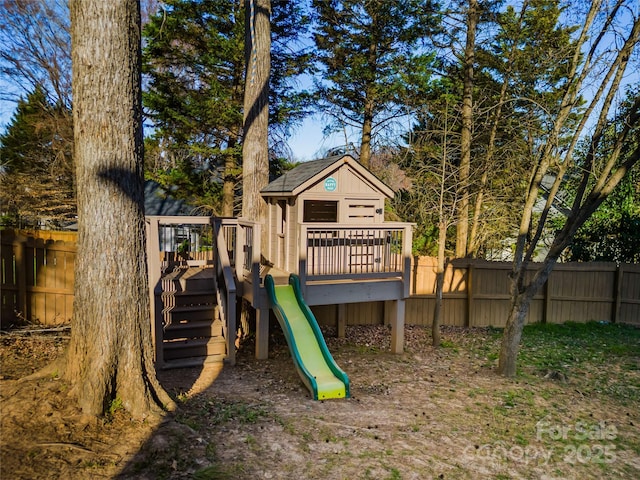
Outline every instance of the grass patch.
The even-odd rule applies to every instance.
[[[523,332],[522,344],[518,362],[521,374],[562,378],[569,380],[580,378],[583,393],[606,395],[624,403],[636,400],[640,394],[640,383],[636,374],[640,364],[640,329],[632,326],[597,322],[581,323],[568,322],[562,325],[554,324],[536,324],[526,326]]]
[[[524,327],[518,359],[518,376],[536,382],[541,378],[577,386],[583,394],[608,396],[623,404],[635,402],[640,395],[640,381],[637,376],[640,369],[640,328],[629,325],[594,322],[580,323],[569,322],[562,324],[532,324]],[[467,349],[487,367],[495,367],[498,358],[502,333],[502,329],[488,328],[474,333],[461,347]],[[510,400],[505,398],[505,405],[509,407]],[[539,395],[546,396],[543,390]]]
[[[208,410],[214,424],[219,424],[232,421],[242,424],[252,424],[270,415],[264,407],[257,405],[253,405],[241,402],[232,402],[221,400],[208,402]]]

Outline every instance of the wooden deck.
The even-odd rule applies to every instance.
[[[256,358],[267,358],[268,352],[269,313],[270,306],[264,283],[266,275],[271,275],[277,285],[287,284],[291,273],[299,275],[304,299],[308,305],[338,305],[338,328],[344,332],[344,305],[350,303],[385,301],[385,315],[391,326],[391,351],[400,353],[403,349],[405,299],[409,297],[411,254],[411,224],[391,223],[360,227],[336,224],[301,225],[298,232],[300,259],[291,271],[272,264],[261,255],[261,224],[240,219],[213,219],[209,217],[148,217],[149,229],[149,252],[161,252],[158,233],[161,225],[180,224],[213,225],[213,261],[208,255],[201,259],[186,261],[191,268],[213,265],[208,279],[215,298],[215,315],[224,320],[222,330],[225,352],[221,352],[218,343],[211,345],[203,339],[191,340],[192,346],[204,355],[220,355],[231,363],[235,363],[235,342],[237,299],[244,298],[256,310]],[[152,308],[157,359],[174,359],[170,347],[163,350],[167,308],[160,300],[166,287],[162,280],[162,271],[167,267],[162,263],[167,255],[149,254],[150,295],[153,299]],[[202,273],[196,275],[193,271],[171,278],[173,291],[180,290],[176,286],[182,277],[196,285]],[[185,301],[189,294],[179,293],[173,301]],[[185,308],[195,305],[181,305]]]

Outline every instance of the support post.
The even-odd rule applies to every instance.
[[[337,305],[337,334],[338,338],[345,338],[346,334],[346,305],[342,303]]]
[[[27,309],[27,291],[26,284],[27,286],[26,277],[27,268],[26,253],[26,238],[20,236],[14,240],[13,249],[14,247],[15,261],[14,272],[16,272],[18,292],[16,309],[23,315],[26,320],[29,317]]]
[[[163,343],[162,328],[163,328],[161,315],[162,309],[162,303],[160,297],[162,290],[160,282],[161,276],[160,248],[159,241],[159,219],[156,217],[147,217],[145,222],[146,228],[147,261],[148,275],[148,285],[150,300],[150,316],[151,334],[154,347],[156,366],[158,369],[162,368],[163,360]]]
[[[473,320],[474,300],[473,295],[474,269],[474,265],[470,262],[467,266],[467,306],[465,320],[465,327],[469,327],[473,326],[472,322]]]
[[[256,332],[255,355],[257,360],[264,360],[268,358],[269,338],[269,310],[267,309],[256,308]]]
[[[619,319],[621,309],[622,297],[621,299],[622,292],[622,288],[624,272],[623,264],[619,264],[617,268],[614,285],[614,294],[611,323],[617,323]]]
[[[403,353],[404,347],[404,337],[405,315],[405,299],[400,299],[388,303],[389,309],[389,318],[391,325],[391,352],[395,354],[399,354]]]

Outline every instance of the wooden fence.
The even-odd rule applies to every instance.
[[[0,231],[0,269],[1,279],[0,292],[1,310],[0,325],[4,328],[24,322],[37,323],[48,325],[57,325],[70,322],[72,314],[74,290],[74,267],[77,235],[71,232],[25,231],[4,230]]]
[[[1,234],[1,278],[2,323],[3,329],[20,319],[52,325],[68,322],[71,318],[73,297],[73,268],[75,257],[75,244],[58,240],[52,232],[35,232],[40,238],[5,229]],[[640,265],[605,263],[562,263],[556,265],[548,282],[533,300],[527,322],[561,323],[567,321],[587,322],[592,320],[616,322],[640,325]],[[503,326],[508,315],[509,303],[509,279],[510,263],[490,262],[478,260],[459,260],[449,263],[445,277],[443,324],[462,326]],[[412,325],[430,325],[435,301],[435,258],[422,257],[413,261],[412,295],[406,302],[406,323]],[[377,302],[362,304],[347,304],[344,308],[348,325],[383,324],[384,318],[382,304]],[[332,306],[313,307],[320,323],[334,324],[336,316],[336,307]]]
[[[560,263],[555,266],[547,283],[533,299],[527,319],[528,323],[546,322],[550,323],[602,321],[640,325],[640,264],[590,263]],[[443,311],[443,325],[480,327],[489,326],[501,327],[505,325],[510,306],[509,288],[511,264],[507,262],[492,262],[480,260],[455,260],[448,265],[445,276]],[[421,257],[412,263],[413,274],[411,296],[406,302],[406,323],[412,325],[431,325],[435,303],[435,258]],[[382,324],[384,320],[384,310],[381,304],[351,304],[346,306],[347,324]],[[334,307],[313,308],[321,324],[334,324],[336,315]],[[529,275],[533,275],[534,264]]]

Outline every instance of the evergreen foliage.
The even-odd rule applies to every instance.
[[[0,165],[2,189],[0,189],[0,211],[3,225],[22,227],[45,226],[49,228],[57,228],[74,221],[76,213],[75,196],[73,185],[72,138],[71,114],[66,107],[50,103],[43,88],[39,87],[19,101],[17,108],[4,134],[0,136]]]
[[[164,9],[151,18],[144,31],[146,45],[143,54],[143,71],[147,79],[144,103],[155,130],[148,143],[147,165],[150,169],[150,176],[206,212],[220,214],[222,182],[230,182],[237,190],[241,172],[245,59],[244,55],[245,33],[245,3],[216,0],[167,0]],[[275,132],[286,132],[286,128],[299,117],[302,96],[295,88],[291,80],[302,71],[309,54],[294,48],[307,20],[296,2],[274,1],[272,24],[274,38],[272,51],[273,73],[271,80],[271,122]]]
[[[370,156],[372,139],[384,127],[390,128],[393,120],[407,114],[407,103],[413,104],[421,98],[429,81],[429,73],[434,56],[428,41],[438,28],[437,4],[430,0],[375,0],[371,1],[353,0],[313,0],[312,5],[315,13],[316,29],[314,36],[321,79],[316,84],[319,111],[332,119],[329,130],[340,131],[350,128],[361,130],[360,154],[362,163],[368,165]]]

